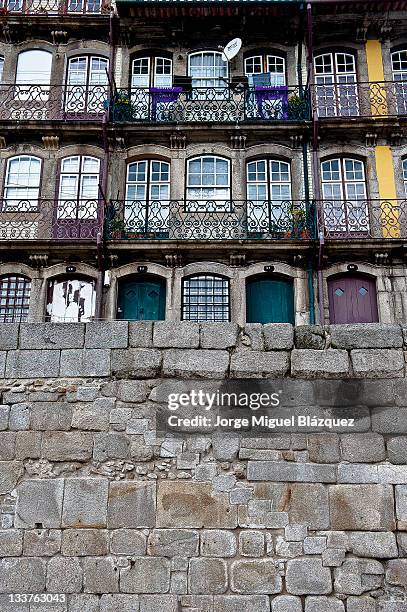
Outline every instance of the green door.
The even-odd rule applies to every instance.
[[[274,277],[257,277],[247,281],[246,296],[246,321],[252,323],[277,323],[286,322],[294,324],[294,306],[293,281]]]
[[[166,294],[165,285],[165,281],[155,277],[142,277],[136,279],[128,280],[120,284],[119,288],[118,305],[118,318],[128,320],[165,320],[165,300]]]

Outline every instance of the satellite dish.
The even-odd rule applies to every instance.
[[[229,61],[235,57],[238,53],[240,50],[242,46],[242,40],[239,38],[235,38],[232,40],[224,47],[223,52],[223,58],[225,61]]]

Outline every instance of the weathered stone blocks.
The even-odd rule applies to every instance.
[[[341,485],[331,486],[329,490],[330,501],[331,527],[337,530],[354,530],[371,531],[390,530],[394,529],[394,525],[393,494],[391,486],[362,484],[360,485]]]
[[[67,527],[77,528],[84,527],[97,529],[106,526],[107,516],[108,483],[107,479],[99,478],[72,478],[66,480],[65,485],[62,520],[62,526]]]
[[[84,345],[84,339],[85,325],[81,323],[56,323],[49,322],[45,323],[21,323],[20,328],[20,336],[19,345],[21,349],[33,349],[37,350],[44,349],[71,349],[82,348]]]
[[[133,559],[129,567],[126,567],[121,570],[120,581],[120,586],[122,592],[129,593],[164,593],[168,592],[170,584],[170,563],[168,559],[155,557],[141,557]]]
[[[243,560],[233,562],[231,568],[231,587],[232,591],[243,594],[275,594],[281,592],[282,588],[282,580],[279,574],[273,559],[257,559],[255,560]]]
[[[148,554],[155,556],[174,557],[178,556],[187,557],[192,557],[198,555],[199,543],[199,535],[198,531],[175,529],[156,529],[152,531],[148,539]]]
[[[184,348],[191,349],[198,348],[200,338],[199,323],[187,321],[183,322],[181,326],[179,322],[167,321],[157,321],[154,323],[153,334],[153,345],[157,348]]]
[[[157,499],[157,526],[167,528],[175,525],[179,528],[217,528],[232,529],[237,526],[237,515],[236,506],[230,505],[227,493],[220,493],[215,495],[212,487],[209,483],[179,482],[160,482],[158,486]]]
[[[118,376],[137,378],[148,378],[156,376],[160,372],[162,357],[161,352],[157,350],[139,348],[141,349],[113,349],[111,357],[111,364],[112,374]]]
[[[155,523],[156,493],[156,484],[152,482],[141,482],[128,481],[124,482],[114,482],[110,483],[108,500],[108,528],[133,528],[152,527]]]
[[[127,321],[93,321],[86,324],[85,347],[91,349],[101,349],[105,348],[112,349],[127,348],[128,344],[128,327],[129,325]]]
[[[196,594],[220,594],[226,592],[228,585],[227,568],[226,564],[223,560],[214,558],[195,558],[190,560],[189,567],[189,592]]]
[[[351,358],[354,376],[364,378],[391,378],[402,377],[404,374],[404,359],[402,350],[390,349],[379,349],[361,350],[357,349],[351,351]]]
[[[321,559],[307,559],[292,559],[287,562],[286,579],[286,586],[289,593],[296,595],[322,595],[332,593],[332,586],[331,573],[329,568],[323,568]]]
[[[24,481],[18,486],[15,523],[16,527],[26,527],[57,528],[61,526],[62,508],[64,485],[64,479],[57,479],[49,480],[40,479],[36,480],[28,480]]]
[[[61,363],[60,372],[61,376],[70,377],[105,377],[110,375],[110,349],[92,349],[69,349],[61,351]]]
[[[9,378],[36,378],[57,377],[59,373],[60,350],[13,350],[7,352],[7,360],[5,370],[5,376]],[[0,352],[0,376],[4,376],[5,353]]]
[[[187,350],[173,349],[164,351],[163,369],[163,375],[167,377],[201,378],[214,379],[225,377],[229,364],[229,355],[227,351],[217,350]]]
[[[293,348],[294,336],[294,329],[292,325],[287,323],[271,323],[263,326],[265,349],[266,351],[281,350],[289,350]]]
[[[285,376],[289,369],[289,354],[284,351],[274,351],[266,353],[254,351],[241,351],[243,352],[233,354],[231,358],[230,371],[231,378],[265,378],[275,376]]]
[[[333,349],[324,351],[308,349],[294,349],[291,354],[291,371],[294,376],[309,378],[340,378],[348,376],[349,372],[349,362],[348,353],[343,350]]]
[[[401,327],[397,325],[379,323],[381,324],[370,323],[368,324],[346,325],[333,325],[329,326],[332,347],[343,349],[357,349],[376,348],[380,349],[387,348],[401,348],[403,345],[403,340]]]
[[[236,323],[202,323],[201,326],[200,347],[204,349],[227,349],[232,348],[236,345],[239,328]]]

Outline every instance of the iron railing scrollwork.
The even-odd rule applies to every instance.
[[[104,207],[103,202],[97,199],[79,200],[74,199],[70,200],[66,199],[52,200],[39,198],[27,200],[4,199],[0,201],[0,241],[14,240],[96,241],[98,233],[103,233],[103,219]]]
[[[49,121],[55,120],[72,121],[102,121],[107,111],[109,96],[108,85],[41,85],[27,84],[21,85],[15,84],[11,85],[0,84],[0,120],[11,120],[22,121],[26,120]]]
[[[325,200],[317,202],[319,225],[326,239],[359,239],[374,238],[379,239],[383,238],[388,239],[407,238],[407,200],[398,200],[368,199],[355,201]]]
[[[361,117],[373,118],[403,116],[407,116],[407,81],[359,82],[343,82],[316,84],[311,86],[313,108],[320,119],[332,118]]]
[[[171,123],[204,123],[208,122],[233,123],[267,121],[310,121],[310,103],[309,92],[298,87],[272,87],[257,89],[240,87],[208,88],[194,88],[190,91],[184,91],[180,88],[156,89],[141,88],[117,89],[110,101],[110,118],[114,122]]]
[[[7,14],[14,15],[46,15],[50,16],[57,15],[65,15],[72,16],[80,14],[85,15],[109,15],[110,11],[110,4],[109,0],[1,0],[0,5],[0,14],[7,15]]]
[[[217,241],[230,240],[310,240],[316,238],[316,216],[313,204],[302,201],[258,201],[214,200],[200,201],[196,200],[180,201],[171,200],[167,201],[114,200],[107,205],[105,216],[105,237],[107,241],[116,240],[134,241],[139,240],[213,240]]]

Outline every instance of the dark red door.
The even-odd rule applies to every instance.
[[[378,314],[376,290],[376,284],[375,280],[366,276],[346,274],[347,275],[337,276],[328,280],[328,287],[330,318],[330,322],[334,324],[357,323],[365,323],[378,322]]]

